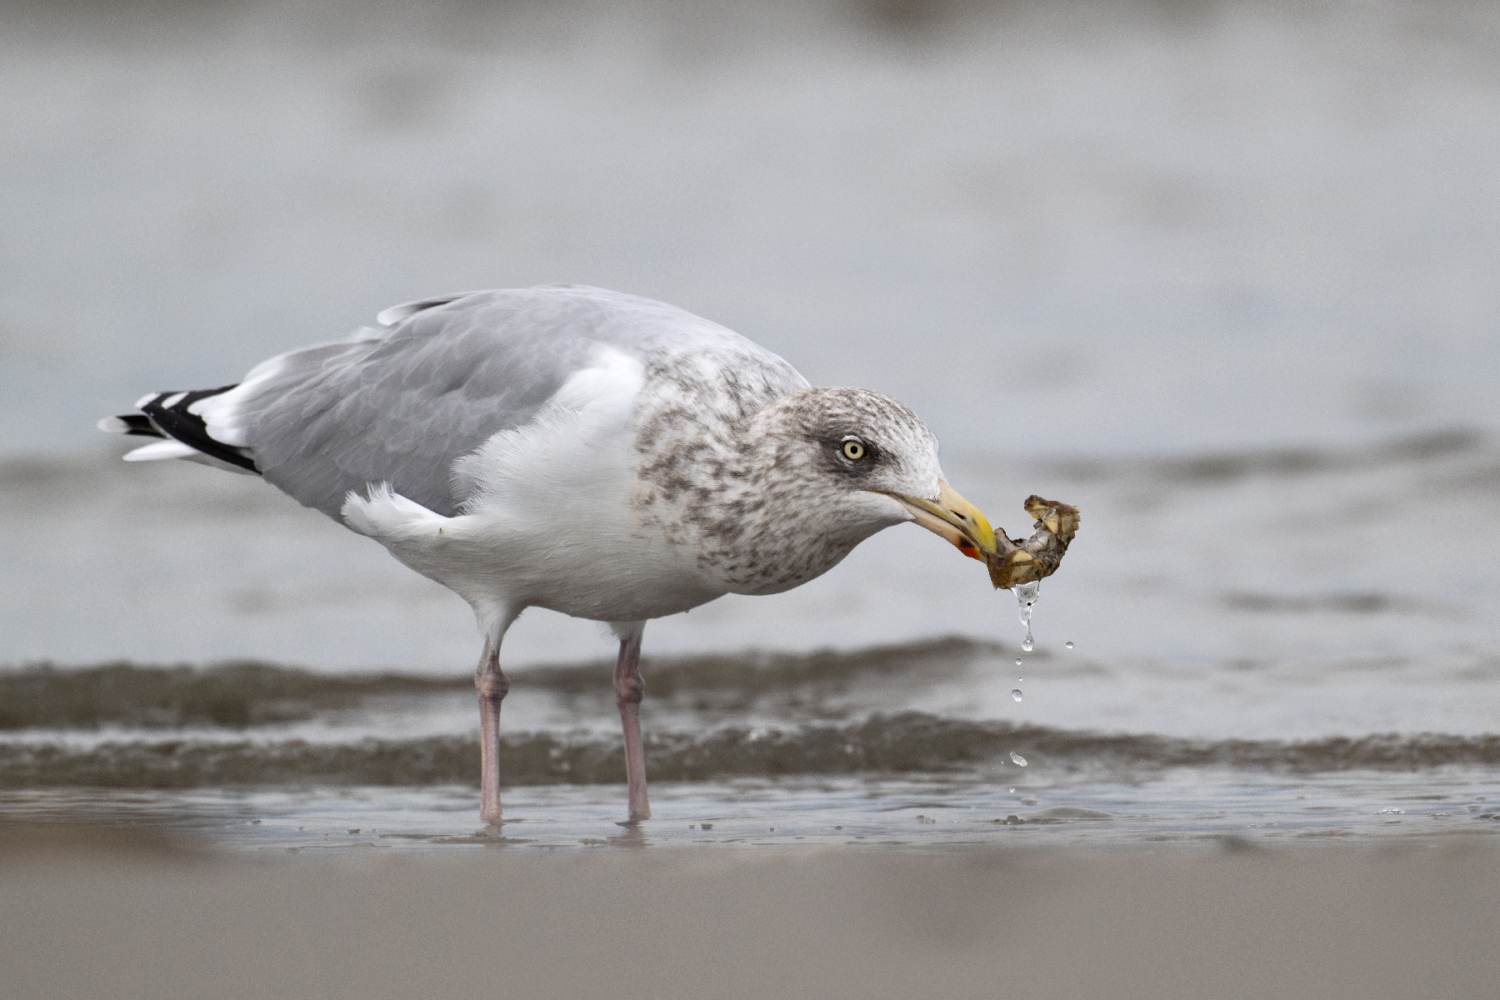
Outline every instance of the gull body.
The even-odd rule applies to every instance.
[[[996,538],[986,519],[943,482],[933,433],[905,405],[871,390],[811,387],[787,362],[727,329],[664,303],[589,287],[552,286],[449,296],[393,307],[348,339],[272,357],[234,385],[209,390],[152,393],[137,402],[139,412],[100,421],[104,430],[162,439],[128,454],[127,460],[186,459],[261,476],[300,502],[381,543],[402,563],[458,592],[474,610],[485,647],[476,674],[481,720],[481,813],[486,822],[500,822],[499,714],[509,683],[499,664],[500,641],[522,611],[534,606],[608,623],[621,641],[614,684],[624,732],[631,822],[650,817],[638,713],[645,686],[637,665],[644,621],[690,609],[728,593],[769,594],[789,590],[830,570],[862,540],[888,526],[915,520],[980,560],[995,552]]]

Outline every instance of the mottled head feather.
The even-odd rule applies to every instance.
[[[695,547],[699,569],[707,578],[735,593],[762,594],[784,591],[825,573],[874,532],[911,518],[886,492],[936,498],[940,476],[937,438],[911,410],[894,399],[866,389],[807,388],[780,397],[746,416],[726,408],[694,411],[715,426],[712,434],[697,433],[662,447],[651,438],[638,471],[649,487],[641,499],[643,514],[675,540]],[[851,439],[863,446],[859,461],[846,457],[843,448]]]

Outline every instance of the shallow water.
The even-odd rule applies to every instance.
[[[1090,669],[1069,686],[1039,662],[1032,689],[1065,705],[1071,728],[1041,725],[1008,696],[989,703],[978,695],[1004,680],[1003,650],[958,639],[853,654],[663,660],[647,671],[659,690],[644,714],[655,818],[634,831],[621,829],[623,764],[606,664],[535,669],[522,675],[506,708],[502,760],[508,821],[500,834],[478,832],[473,692],[466,679],[326,676],[259,666],[200,671],[112,667],[88,671],[26,671],[0,676],[9,728],[0,733],[0,813],[7,824],[140,827],[227,849],[356,847],[427,848],[478,844],[543,847],[838,844],[924,848],[1022,843],[1119,845],[1232,838],[1266,843],[1318,838],[1433,842],[1452,835],[1499,834],[1500,743],[1482,710],[1459,711],[1470,686],[1449,683],[1446,729],[1342,735],[1335,714],[1309,739],[1305,717],[1356,692],[1370,703],[1381,697],[1379,684],[1352,689],[1342,677],[1321,699],[1298,699],[1299,724],[1276,737],[1244,738],[1112,729],[1098,707],[1130,690]],[[1246,700],[1240,691],[1218,693],[1226,711]],[[1188,680],[1183,699],[1211,696]]]
[[[1180,769],[1140,782],[1052,782],[1029,773],[1011,785],[929,776],[906,779],[795,779],[656,784],[652,788],[653,819],[632,827],[619,825],[623,800],[618,786],[544,786],[511,789],[505,797],[507,820],[499,831],[478,824],[478,791],[459,787],[313,789],[298,791],[195,792],[59,790],[0,793],[0,825],[166,834],[190,845],[230,851],[449,850],[456,848],[751,847],[841,847],[943,849],[1007,846],[1123,846],[1176,842],[1268,848],[1322,842],[1432,845],[1462,839],[1500,844],[1500,776],[1492,769],[1440,769],[1419,774],[1360,772],[1294,777]]]

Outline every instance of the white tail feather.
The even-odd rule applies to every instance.
[[[194,456],[205,457],[190,446],[174,440],[167,440],[153,443],[134,449],[122,457],[126,461],[135,462],[190,458]]]
[[[123,460],[132,462],[155,461],[173,459],[181,459],[224,471],[245,475],[256,475],[256,473],[200,452],[188,445],[174,440],[157,441],[135,449],[123,455]]]

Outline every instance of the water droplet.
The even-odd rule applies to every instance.
[[[1010,755],[1011,760],[1017,765],[1023,767],[1027,766],[1027,760],[1018,753],[1012,752]]]
[[[1074,643],[1070,641],[1065,643],[1065,648],[1070,650],[1074,648]]]
[[[1014,664],[1018,667],[1022,665],[1022,658],[1017,657]]]
[[[1016,585],[1013,591],[1019,603],[1021,619],[1023,623],[1030,620],[1032,607],[1039,597],[1040,580]]]
[[[1019,689],[1012,689],[1011,695],[1014,701],[1019,702],[1023,701],[1023,692]]]
[[[1033,606],[1039,597],[1040,581],[1034,581],[1029,583],[1019,584],[1012,589],[1018,601],[1020,619],[1026,630],[1026,637],[1022,645],[1027,652],[1033,648],[1031,621]]]
[[[1009,793],[1013,794],[1017,791],[1015,787],[1011,787],[1010,789],[1009,787]]]
[[[1034,639],[1029,631],[1027,635],[1020,645],[1024,652],[1031,652],[1034,648]]]

